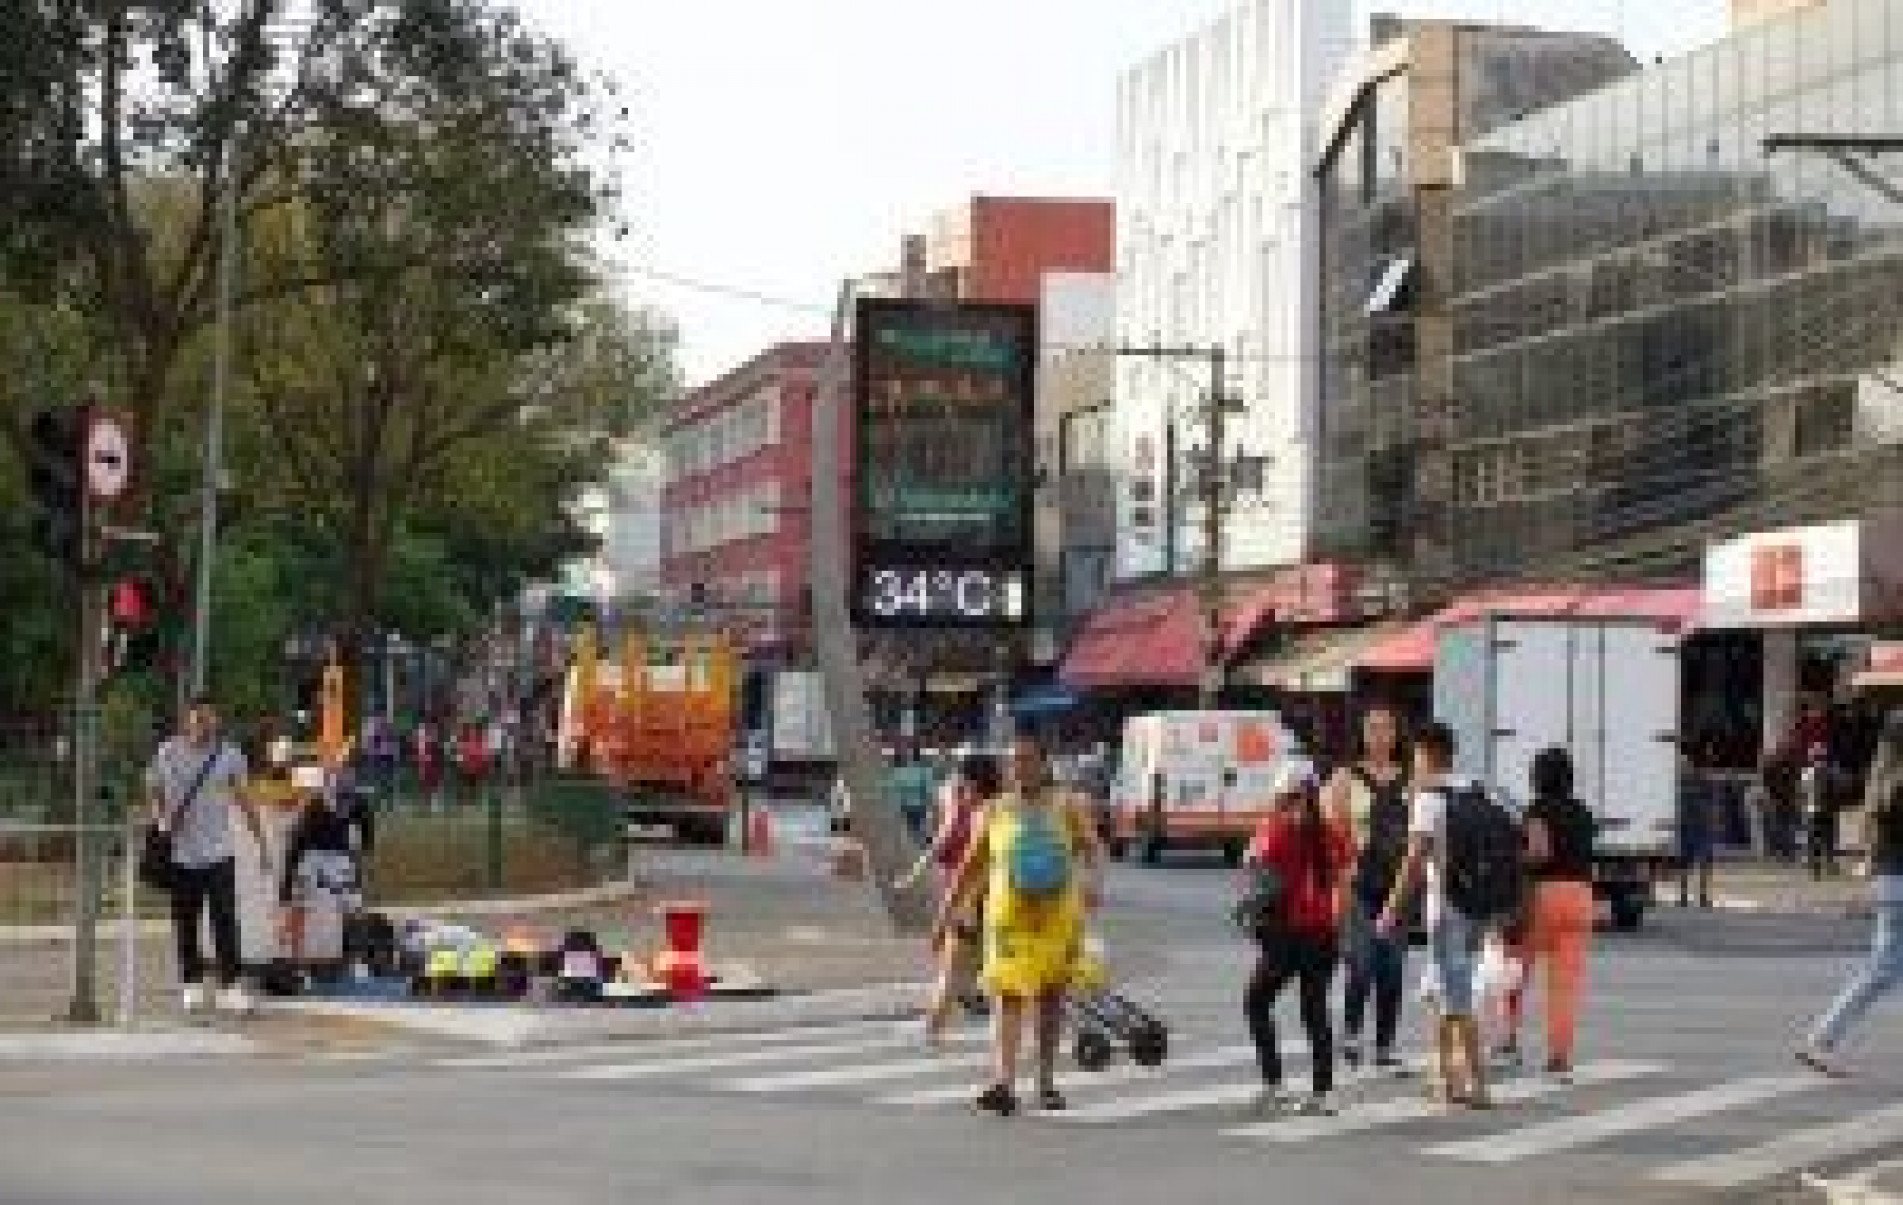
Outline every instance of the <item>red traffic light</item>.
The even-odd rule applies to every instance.
[[[144,583],[132,580],[125,580],[114,584],[110,592],[108,609],[111,622],[117,626],[128,628],[144,627],[152,619],[152,599],[150,590]]]

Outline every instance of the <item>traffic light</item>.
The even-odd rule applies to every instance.
[[[107,646],[107,663],[113,670],[145,670],[158,668],[165,651],[165,634],[160,623],[162,601],[160,588],[154,580],[143,577],[120,579],[112,585],[107,596],[107,615],[109,635]]]
[[[84,407],[51,407],[40,410],[30,423],[30,487],[40,511],[34,524],[35,543],[50,559],[76,571],[81,568],[85,547],[86,495],[83,475],[87,417]]]

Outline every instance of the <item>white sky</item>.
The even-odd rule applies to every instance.
[[[1223,10],[1224,0],[836,0],[516,0],[532,20],[576,49],[585,64],[618,77],[631,101],[638,151],[625,167],[627,236],[613,253],[621,261],[827,308],[841,276],[892,266],[902,233],[975,192],[1003,195],[1109,195],[1113,176],[1114,92],[1118,72]],[[1373,7],[1414,16],[1454,16],[1617,33],[1642,59],[1684,52],[1722,34],[1726,0],[1388,0]],[[628,294],[674,314],[682,329],[684,366],[691,381],[715,376],[776,339],[825,333],[825,315],[793,312],[629,276]]]

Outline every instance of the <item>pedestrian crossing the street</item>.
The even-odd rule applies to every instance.
[[[1427,1098],[1424,1060],[1410,1059],[1409,1075],[1345,1068],[1339,1076],[1336,1113],[1254,1117],[1247,1112],[1260,1090],[1251,1046],[1182,1036],[1166,1065],[1152,1070],[1121,1061],[1096,1074],[1067,1069],[1063,1085],[1071,1105],[1065,1112],[1026,1114],[1025,1121],[1079,1128],[1150,1124],[1203,1125],[1213,1139],[1238,1146],[1320,1144],[1351,1140],[1400,1142],[1429,1160],[1485,1166],[1513,1164],[1575,1153],[1644,1148],[1647,1179],[1693,1189],[1733,1190],[1850,1163],[1869,1163],[1903,1154],[1903,1105],[1871,1100],[1809,1073],[1714,1078],[1664,1060],[1610,1058],[1582,1063],[1567,1078],[1517,1074],[1494,1084],[1495,1110],[1451,1111]],[[499,1074],[601,1088],[654,1084],[757,1099],[825,1099],[891,1109],[942,1110],[967,1107],[990,1062],[982,1030],[955,1031],[937,1048],[927,1047],[917,1025],[882,1021],[768,1032],[588,1046],[436,1060],[435,1068],[464,1073]],[[1306,1087],[1306,1047],[1295,1040],[1283,1045],[1291,1086]],[[1680,1134],[1687,1145],[1661,1156],[1657,1139]],[[1713,1129],[1714,1119],[1735,1122],[1736,1128]]]

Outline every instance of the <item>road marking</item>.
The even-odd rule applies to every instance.
[[[746,1045],[765,1046],[871,1034],[899,1034],[905,1032],[905,1022],[886,1020],[757,1032],[738,1031],[686,1038],[645,1041],[633,1039],[616,1042],[557,1047],[477,1056],[461,1056],[434,1060],[432,1066],[458,1070],[500,1070],[636,1057],[682,1055],[733,1048]]]
[[[846,1057],[915,1045],[920,1039],[914,1034],[895,1034],[852,1041],[789,1045],[655,1061],[573,1068],[560,1073],[559,1078],[590,1081],[607,1081],[719,1071],[781,1062]]]
[[[1213,1084],[1198,1088],[1161,1092],[1146,1096],[1126,1097],[1073,1109],[1054,1118],[1068,1123],[1101,1124],[1191,1109],[1246,1104],[1256,1099],[1263,1088],[1259,1079],[1244,1083]],[[1368,1067],[1337,1076],[1337,1089],[1394,1078],[1391,1072]],[[1283,1044],[1282,1052],[1285,1059],[1298,1058],[1307,1054],[1307,1045],[1297,1040]],[[1189,1060],[1179,1060],[1171,1065],[1180,1069]],[[1419,1066],[1419,1060],[1410,1060],[1410,1065]]]
[[[1064,1088],[1085,1091],[1160,1078],[1173,1073],[1192,1070],[1223,1068],[1253,1061],[1255,1056],[1252,1046],[1238,1045],[1174,1056],[1161,1066],[1150,1069],[1127,1061],[1097,1073],[1079,1072],[1064,1084]],[[905,1107],[941,1105],[969,1101],[974,1089],[966,1084],[892,1095],[880,1098],[877,1103]]]
[[[1450,1116],[1448,1107],[1421,1097],[1387,1099],[1346,1108],[1333,1117],[1305,1117],[1263,1122],[1222,1131],[1227,1136],[1283,1142],[1296,1142],[1330,1138],[1379,1128]],[[1494,1088],[1493,1097],[1497,1104],[1518,1104],[1565,1092],[1570,1088],[1609,1084],[1664,1072],[1661,1064],[1633,1061],[1602,1061],[1577,1066],[1570,1084],[1556,1079],[1528,1077],[1505,1081]]]
[[[1784,1134],[1761,1145],[1688,1161],[1659,1170],[1652,1178],[1663,1182],[1711,1188],[1733,1188],[1802,1169],[1814,1164],[1858,1154],[1903,1140],[1903,1105],[1894,1105],[1851,1119]]]
[[[823,1068],[730,1080],[717,1084],[718,1090],[747,1093],[769,1093],[844,1086],[929,1075],[938,1072],[986,1066],[990,1060],[990,1053],[979,1053],[922,1057],[888,1062]]]
[[[1430,1155],[1472,1162],[1499,1164],[1565,1151],[1639,1131],[1651,1130],[1820,1087],[1824,1081],[1814,1074],[1739,1079],[1684,1093],[1645,1099],[1621,1106],[1529,1126],[1476,1139],[1439,1145],[1428,1149]]]

